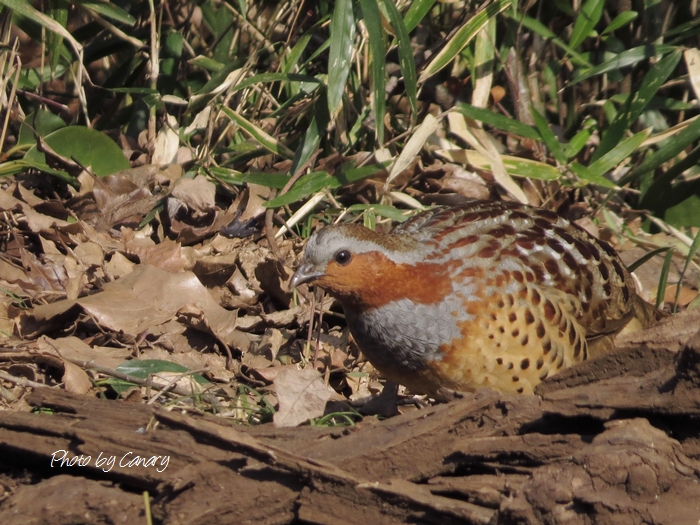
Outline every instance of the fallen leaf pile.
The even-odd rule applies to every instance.
[[[287,285],[297,247],[289,239],[277,242],[283,260],[273,257],[259,226],[265,210],[260,204],[270,196],[267,188],[250,185],[225,209],[218,205],[217,186],[204,176],[184,177],[180,167],[147,165],[99,178],[84,174],[80,176],[80,188],[61,198],[42,195],[41,179],[11,181],[0,191],[3,243],[0,259],[0,329],[4,335],[0,352],[0,378],[15,388],[0,390],[3,406],[21,410],[27,387],[56,386],[75,393],[120,397],[134,401],[175,400],[182,409],[213,412],[251,423],[274,419],[277,425],[295,425],[323,415],[332,393],[338,400],[346,398],[327,386],[329,380],[340,391],[368,393],[367,381],[345,380],[343,372],[351,369],[358,356],[349,349],[347,335],[338,330],[323,335],[322,350],[314,356],[315,339],[306,347],[308,300],[301,307]],[[242,233],[238,237],[224,236],[219,232],[224,226]]]

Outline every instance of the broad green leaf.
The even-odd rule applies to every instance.
[[[513,0],[495,0],[480,11],[463,25],[455,34],[447,44],[432,60],[422,73],[419,81],[423,82],[449,64],[476,35],[483,26],[487,23],[488,19],[497,15],[511,6]]]
[[[408,31],[400,14],[393,0],[382,0],[384,6],[389,16],[391,24],[395,31],[398,48],[399,62],[403,76],[405,89],[412,111],[412,121],[415,125],[418,110],[417,105],[417,77],[411,42],[409,36]]]
[[[574,25],[569,43],[570,47],[576,49],[587,38],[599,21],[602,15],[605,0],[586,0],[581,7],[577,17],[575,19]]]
[[[434,5],[436,0],[415,0],[411,2],[410,6],[405,15],[404,19],[404,23],[408,32],[412,31],[421,21]]]
[[[563,164],[567,162],[567,157],[563,147],[554,134],[545,118],[532,105],[531,109],[531,113],[537,128],[542,139],[551,152],[558,163]]]
[[[20,126],[19,133],[17,141],[18,145],[27,144],[35,144],[36,140],[35,133],[44,138],[51,133],[66,126],[64,120],[60,117],[46,110],[39,109],[34,112],[28,114]]]
[[[633,48],[622,52],[618,54],[613,58],[599,65],[587,70],[584,70],[574,77],[569,85],[575,84],[589,78],[635,64],[645,59],[659,55],[664,55],[679,49],[675,46],[665,45],[651,45],[651,44]]]
[[[68,159],[74,158],[84,166],[91,168],[93,173],[99,177],[109,175],[118,171],[128,169],[130,165],[121,149],[110,137],[103,133],[83,126],[69,126],[57,130],[44,138],[45,142],[58,154]],[[24,160],[50,173],[57,171],[47,167],[44,153],[39,152],[36,145],[27,151]]]
[[[519,121],[505,116],[489,109],[479,108],[466,103],[462,103],[455,107],[460,112],[468,117],[480,122],[482,122],[502,131],[525,138],[536,140],[540,140],[540,135],[535,128]]]
[[[621,143],[594,162],[587,167],[594,175],[603,177],[603,175],[619,165],[635,151],[639,148],[644,141],[650,134],[651,129],[646,129],[621,142]]]
[[[638,17],[638,13],[635,11],[624,11],[615,17],[602,33],[603,36],[610,33],[629,24]]]
[[[332,119],[339,109],[350,70],[355,34],[355,21],[352,0],[336,0],[330,27],[330,46],[328,64],[328,85],[327,96],[329,113]]]
[[[630,95],[625,103],[617,113],[613,121],[603,135],[600,145],[594,154],[592,160],[594,161],[615,147],[639,117],[655,94],[675,69],[683,53],[681,49],[677,49],[652,65],[642,82],[639,88],[634,94]]]
[[[382,17],[376,0],[359,0],[365,24],[369,37],[369,41],[371,53],[372,86],[373,94],[373,107],[375,115],[376,135],[377,144],[382,145],[384,141],[384,121],[386,89],[386,79],[384,33],[381,23]]]
[[[537,20],[533,18],[519,14],[516,21],[545,39],[550,41],[567,53],[573,63],[579,66],[588,67],[592,67],[592,65],[583,54],[580,54],[569,46],[547,27]],[[505,16],[509,16],[509,12],[505,12]]]
[[[243,130],[256,140],[269,151],[279,155],[288,159],[292,159],[295,155],[292,151],[273,137],[257,126],[243,117],[239,115],[229,108],[223,107],[222,111]]]
[[[678,160],[670,167],[649,183],[640,185],[642,196],[639,205],[642,209],[647,209],[664,216],[664,211],[679,204],[687,199],[688,195],[700,193],[700,179],[694,178],[683,180],[674,185],[674,180],[685,172],[694,168],[700,161],[700,146],[697,146],[682,159]],[[643,180],[651,179],[647,175],[642,176]],[[677,219],[673,225],[680,224]]]

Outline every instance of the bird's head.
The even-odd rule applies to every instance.
[[[421,302],[433,302],[433,294],[439,292],[444,293],[444,284],[435,289],[438,276],[442,284],[445,272],[441,265],[433,265],[422,262],[424,254],[421,244],[409,235],[381,234],[359,225],[350,223],[325,227],[309,238],[298,268],[290,280],[292,288],[304,283],[318,285],[340,300],[344,306],[367,308],[381,306],[391,301],[407,298]]]

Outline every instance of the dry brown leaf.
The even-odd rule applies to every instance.
[[[18,322],[18,330],[26,337],[33,338],[57,328],[64,328],[69,319],[76,319],[81,311],[89,315],[102,327],[134,338],[156,326],[166,322],[175,317],[182,308],[189,306],[199,309],[216,336],[229,345],[234,346],[241,334],[236,328],[236,313],[224,309],[216,303],[207,290],[191,271],[173,274],[148,265],[139,265],[128,275],[117,281],[105,284],[102,292],[73,301],[66,300],[38,307],[21,315]]]
[[[199,175],[193,179],[187,178],[182,178],[177,181],[174,186],[171,193],[171,200],[175,199],[179,201],[178,206],[172,207],[176,211],[183,205],[198,212],[208,213],[216,208],[215,197],[216,186],[205,176]],[[169,203],[168,209],[171,211],[171,207]],[[171,217],[173,219],[174,213]]]
[[[141,263],[148,264],[166,271],[174,273],[180,272],[184,270],[186,262],[182,255],[181,244],[172,240],[167,238],[157,244],[150,238],[138,235],[132,230],[128,228],[122,228],[122,236],[126,252],[130,254],[138,256]]]
[[[322,376],[317,370],[310,368],[301,370],[293,368],[284,368],[277,376],[274,381],[275,387],[279,402],[279,409],[275,414],[273,420],[275,427],[287,427],[296,426],[309,420],[323,415],[327,401],[331,398],[332,391],[325,383]]]

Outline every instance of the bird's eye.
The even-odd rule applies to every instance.
[[[347,265],[350,261],[352,257],[351,253],[349,251],[345,250],[339,250],[335,255],[335,260],[338,264],[342,266]]]

